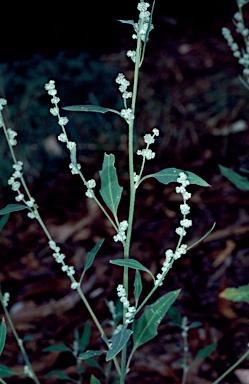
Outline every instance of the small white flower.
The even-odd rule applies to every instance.
[[[77,282],[72,282],[71,287],[72,290],[74,290],[78,288],[79,286],[80,288],[80,284]]]
[[[154,143],[155,141],[154,137],[150,134],[146,134],[145,136],[144,134],[144,142],[149,145]]]
[[[126,108],[128,109],[122,109],[121,111],[121,115],[128,123],[133,120],[134,120],[134,116],[132,112],[131,108]]]
[[[184,215],[188,214],[190,212],[190,208],[188,204],[184,203],[186,204],[181,204],[180,207],[181,213]]]
[[[89,198],[93,198],[94,197],[94,193],[92,189],[87,189],[86,193],[84,194]]]
[[[55,106],[55,107],[50,109],[50,113],[54,116],[57,116],[59,112],[59,110],[57,106]]]
[[[95,188],[96,184],[95,180],[93,179],[92,179],[88,181],[87,184],[88,188],[90,189]]]
[[[7,308],[10,297],[10,296],[9,292],[5,292],[3,296],[2,303],[5,308]]]
[[[62,125],[63,126],[67,124],[68,122],[69,121],[67,117],[60,117],[58,121],[59,125]]]
[[[155,136],[159,136],[159,130],[156,128],[155,128],[151,131],[153,132]]]
[[[62,142],[67,142],[67,135],[65,133],[61,133],[58,137],[58,140]]]
[[[135,64],[136,60],[136,51],[128,50],[127,53],[127,57],[129,57]],[[135,35],[131,36],[134,38],[137,38],[137,36]]]
[[[192,220],[186,219],[184,219],[180,221],[181,226],[185,228],[190,228],[188,227],[192,226]]]
[[[185,236],[186,235],[186,231],[183,229],[185,228],[179,227],[175,229],[177,230],[175,232],[180,236]]]

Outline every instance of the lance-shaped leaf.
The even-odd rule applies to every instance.
[[[125,24],[129,24],[133,26],[133,28],[135,24],[133,20],[123,20],[119,19],[116,21],[118,21]]]
[[[71,382],[75,382],[77,381],[73,381],[73,380],[70,376],[66,374],[62,371],[58,370],[55,370],[51,371],[44,377],[49,378],[52,376],[57,376],[59,379],[64,380],[69,380]]]
[[[116,215],[118,206],[120,201],[123,188],[119,186],[116,169],[114,166],[115,158],[114,154],[105,154],[102,169],[100,172],[101,186],[100,193],[104,201],[113,214]]]
[[[111,346],[107,353],[106,357],[106,361],[110,361],[112,359],[121,351],[128,341],[133,331],[123,327],[121,330],[110,339],[111,345]]]
[[[154,303],[150,305],[146,306],[145,310],[141,316],[138,320],[134,320],[133,325],[133,340],[134,344],[133,347],[133,351],[143,344],[154,338],[158,334],[157,329],[160,323],[166,314],[168,310],[175,300],[179,294],[180,290],[176,290],[168,293],[161,297]]]
[[[84,352],[79,355],[79,359],[84,360],[86,360],[92,357],[101,355],[102,354],[107,351],[99,350],[101,351],[87,350],[88,351]]]
[[[14,375],[17,375],[20,374],[12,370],[5,365],[4,364],[0,364],[0,377],[10,377]]]
[[[2,230],[4,226],[7,222],[9,218],[9,215],[11,214],[7,214],[3,216],[0,220],[0,230]]]
[[[90,268],[93,262],[96,255],[104,241],[104,239],[101,239],[93,248],[90,252],[87,253],[86,262],[85,266],[82,273],[80,280],[80,284],[82,281],[86,271]]]
[[[144,266],[139,262],[133,259],[117,259],[115,260],[110,260],[110,263],[115,265],[132,268],[134,269],[141,270],[148,273],[152,278],[154,282],[155,280],[154,276],[151,271]]]
[[[247,191],[249,190],[249,181],[247,177],[243,176],[242,176],[231,169],[228,168],[223,166],[219,165],[220,170],[222,174],[238,188],[242,190]]]
[[[19,211],[21,210],[28,209],[30,208],[25,205],[19,204],[10,204],[8,205],[2,209],[0,211],[0,215],[4,215],[9,214],[13,212]]]
[[[100,384],[100,381],[93,375],[91,375],[90,382],[90,384]]]
[[[198,351],[196,356],[192,364],[190,365],[193,365],[196,361],[200,359],[205,358],[211,354],[215,349],[217,344],[216,342],[213,343],[203,348]]]
[[[2,321],[0,327],[0,355],[1,355],[5,344],[6,336],[6,326],[4,318],[2,318]]]
[[[121,114],[119,111],[109,108],[107,108],[95,105],[75,105],[71,106],[68,106],[61,109],[63,109],[68,111],[77,112],[88,112],[103,113],[112,112],[117,114],[121,116]]]
[[[186,174],[190,184],[197,184],[197,185],[206,187],[210,185],[209,184],[201,178],[193,173],[188,171],[184,171],[179,169],[173,168],[166,168],[156,173],[148,175],[141,179],[141,181],[146,179],[150,177],[153,177],[163,184],[167,185],[171,182],[177,182],[178,177],[180,172],[184,172]]]
[[[139,298],[142,291],[142,281],[140,273],[138,269],[136,269],[136,271],[134,283],[134,291],[135,305],[137,308]]]
[[[237,288],[227,288],[220,293],[219,296],[228,300],[230,300],[236,302],[245,302],[249,303],[249,284],[247,285],[241,286]]]
[[[72,350],[70,348],[63,344],[54,344],[56,345],[52,345],[43,349],[44,352],[51,352],[55,351],[66,352],[72,352]]]

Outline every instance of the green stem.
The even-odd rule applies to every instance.
[[[132,228],[133,220],[134,216],[135,196],[136,188],[135,190],[134,177],[134,120],[129,121],[128,142],[129,167],[130,185],[130,200],[129,209],[128,224],[127,235],[125,243],[124,252],[124,259],[128,259],[130,254],[130,247]],[[131,108],[134,117],[135,115],[135,111],[137,94],[138,82],[139,69],[141,52],[141,39],[138,35],[136,51],[136,56],[134,74],[134,79],[132,97],[132,103]],[[121,356],[121,369],[120,384],[124,384],[127,372],[126,367],[127,349],[127,345],[125,345],[122,351]],[[123,285],[128,295],[128,268],[124,266],[123,279]],[[125,323],[125,314],[126,312],[124,308],[123,315],[123,320]]]
[[[78,293],[86,307],[92,318],[101,335],[101,337],[109,348],[108,338],[107,337],[103,329],[96,316],[86,298],[81,289],[82,288],[77,288]],[[116,358],[116,356],[113,360],[116,368],[119,375],[121,375],[121,372],[119,364]]]
[[[236,363],[235,363],[226,371],[216,380],[212,383],[214,384],[216,384],[220,383],[220,381],[236,368],[243,360],[249,356],[249,348],[240,358]]]
[[[13,334],[22,353],[24,360],[26,366],[28,367],[29,371],[32,375],[32,377],[31,377],[36,384],[40,384],[40,382],[37,377],[30,362],[27,354],[25,349],[23,345],[23,340],[19,338],[14,325],[7,309],[3,303],[3,297],[1,293],[0,294],[0,300],[2,304],[3,310],[4,308],[5,315],[8,321],[11,328]]]

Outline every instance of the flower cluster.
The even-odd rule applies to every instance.
[[[4,109],[3,108],[6,104],[7,106],[7,100],[3,98],[0,98],[0,111]]]
[[[186,202],[192,195],[186,191],[186,186],[190,185],[189,179],[188,181],[187,176],[184,172],[180,172],[177,182],[181,185],[176,187],[176,193],[182,194],[183,202],[180,206],[180,208],[183,218],[180,222],[181,226],[176,229],[176,232],[180,237],[177,248],[176,248],[175,252],[171,249],[166,250],[165,255],[165,259],[160,273],[156,275],[155,285],[162,285],[165,277],[167,273],[173,264],[174,260],[178,259],[184,254],[186,254],[187,250],[187,244],[181,244],[182,239],[186,234],[186,228],[192,227],[192,220],[187,219],[186,216],[190,211],[190,207]]]
[[[48,244],[49,244],[50,249],[54,251],[53,256],[55,260],[58,264],[62,264],[61,268],[63,272],[66,272],[67,274],[71,279],[71,281],[74,274],[75,274],[75,270],[73,266],[69,266],[65,264],[64,259],[65,259],[65,255],[61,252],[60,247],[52,240],[50,240]],[[77,289],[80,285],[78,282],[74,281],[72,281],[71,285],[71,289]]]
[[[144,157],[144,159],[149,160],[154,158],[155,156],[155,152],[153,152],[150,148],[149,150],[149,146],[155,142],[154,136],[159,136],[159,130],[156,128],[152,129],[153,135],[149,134],[144,135],[144,141],[146,145],[146,148],[141,150],[137,150],[137,155],[140,155]]]
[[[18,203],[22,201],[30,210],[27,214],[29,218],[33,219],[37,217],[37,211],[35,208],[35,201],[33,197],[30,197],[29,200],[25,200],[24,194],[20,191],[21,186],[21,182],[20,179],[22,176],[23,163],[21,161],[17,161],[19,162],[14,163],[12,167],[14,168],[14,171],[8,181],[8,183],[11,187],[14,192],[17,192],[17,197],[16,195],[15,199]]]
[[[152,24],[149,27],[150,17],[150,13],[147,9],[149,8],[150,4],[146,2],[142,1],[141,0],[137,7],[139,11],[139,18],[138,23],[133,23],[134,28],[135,32],[132,36],[133,39],[137,39],[139,35],[141,40],[145,43],[147,31],[148,33],[154,28]],[[133,62],[136,62],[136,51],[128,50],[127,55]]]
[[[58,136],[58,140],[62,142],[66,143],[67,149],[69,150],[70,154],[71,163],[69,165],[72,174],[78,174],[80,170],[81,166],[77,163],[76,158],[76,143],[68,139],[66,132],[64,127],[68,122],[69,121],[67,117],[62,117],[60,116],[58,104],[60,100],[56,95],[57,95],[57,91],[55,88],[55,82],[54,80],[50,80],[46,85],[45,83],[45,89],[52,98],[51,97],[51,102],[54,106],[54,107],[50,109],[50,113],[54,116],[57,116],[58,120],[58,124],[59,124],[62,130],[62,133]]]
[[[125,119],[128,124],[135,118],[131,108],[124,108],[126,109],[121,109],[121,116]]]
[[[119,89],[119,90],[122,94],[122,97],[125,99],[131,98],[132,96],[132,92],[127,92],[127,89],[130,84],[130,82],[125,78],[124,74],[120,73],[118,75],[116,79],[116,83],[120,84]]]
[[[120,242],[124,242],[126,240],[126,236],[125,231],[126,231],[128,227],[128,223],[125,219],[124,221],[120,222],[118,229],[117,236],[116,234],[113,238],[115,242],[122,241]]]
[[[233,56],[237,58],[239,63],[243,66],[243,74],[248,84],[249,82],[249,29],[245,27],[242,10],[243,5],[245,5],[248,1],[244,0],[237,1],[239,11],[234,14],[233,22],[236,28],[236,32],[242,36],[244,42],[245,48],[240,48],[238,44],[235,42],[230,30],[227,28],[222,28],[222,33],[224,37],[227,41],[227,43],[231,50],[233,54]]]
[[[123,305],[123,307],[127,309],[127,311],[125,315],[126,319],[125,323],[128,324],[132,322],[134,318],[136,312],[136,308],[135,307],[130,305],[129,301],[127,298],[126,292],[124,286],[121,284],[119,284],[117,288],[117,294],[119,297]]]
[[[9,292],[5,292],[2,298],[2,305],[6,308],[7,308],[10,297],[10,296]]]
[[[16,145],[17,144],[17,140],[14,138],[17,136],[17,132],[10,128],[8,128],[7,131],[9,142],[9,143],[12,147]]]
[[[96,185],[96,183],[94,179],[92,179],[88,181],[87,184],[87,192],[85,193],[87,197],[92,198],[94,197],[93,187],[94,189]]]

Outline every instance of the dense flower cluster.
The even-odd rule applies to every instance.
[[[249,84],[249,29],[245,27],[242,10],[242,8],[249,0],[238,0],[237,3],[240,10],[234,14],[233,22],[236,28],[236,32],[242,36],[244,43],[244,47],[240,48],[238,44],[235,42],[230,30],[226,27],[222,28],[222,33],[224,37],[227,41],[227,43],[231,50],[233,54],[233,56],[237,58],[239,63],[243,66],[243,75]]]
[[[124,242],[126,240],[126,236],[125,231],[126,231],[128,227],[128,223],[125,219],[124,221],[120,222],[118,229],[117,236],[116,234],[113,238],[115,242],[122,241],[120,242]]]
[[[135,32],[132,36],[133,39],[137,39],[139,37],[144,42],[146,42],[146,35],[154,28],[152,24],[149,26],[150,18],[150,11],[149,13],[148,9],[150,6],[150,4],[146,2],[142,1],[141,0],[137,7],[139,11],[139,18],[138,23],[133,24]],[[136,60],[136,51],[128,50],[127,55],[134,63]]]
[[[146,145],[146,148],[142,150],[137,150],[137,155],[142,155],[145,159],[149,160],[154,158],[155,156],[155,152],[153,152],[150,148],[149,150],[149,146],[155,142],[155,136],[159,136],[159,130],[156,128],[152,129],[153,135],[149,134],[144,135],[144,141]]]
[[[56,95],[57,95],[57,91],[55,88],[55,82],[54,80],[50,80],[46,85],[45,83],[45,89],[51,97],[51,103],[54,104],[54,107],[50,109],[50,113],[54,116],[57,116],[58,120],[58,123],[62,129],[62,133],[58,136],[58,140],[65,143],[68,150],[69,150],[70,154],[71,163],[69,165],[72,174],[78,174],[80,170],[81,166],[77,163],[76,156],[76,143],[68,139],[66,132],[64,127],[68,122],[69,121],[67,117],[62,117],[60,116],[58,104],[60,100]]]
[[[187,219],[186,216],[190,211],[190,206],[186,202],[192,195],[186,191],[186,187],[190,184],[189,179],[188,181],[187,176],[184,172],[180,172],[177,182],[181,185],[176,187],[176,193],[182,194],[183,202],[180,206],[180,208],[183,218],[180,222],[181,226],[176,229],[176,232],[180,237],[177,248],[176,248],[175,252],[171,249],[166,250],[165,255],[165,259],[162,266],[161,271],[156,277],[155,285],[162,285],[165,277],[168,271],[171,267],[174,261],[179,258],[184,254],[186,254],[187,250],[187,244],[181,244],[182,239],[186,234],[186,228],[192,227],[192,220]]]
[[[73,266],[69,266],[65,264],[64,259],[65,259],[65,255],[61,252],[60,247],[52,240],[50,240],[48,244],[49,244],[50,249],[54,251],[53,256],[55,260],[58,264],[62,264],[61,268],[64,273],[65,271],[67,275],[71,278],[75,274],[75,270]],[[78,282],[74,281],[72,281],[71,285],[71,289],[77,289],[80,285]]]
[[[125,78],[124,74],[120,73],[120,75],[119,73],[116,79],[116,82],[120,85],[119,87],[119,91],[122,93],[122,97],[125,99],[131,98],[132,96],[132,92],[128,92],[127,89],[130,84],[130,82]]]
[[[128,324],[132,322],[134,318],[136,310],[136,308],[135,307],[130,305],[129,301],[127,298],[126,292],[124,286],[121,284],[119,284],[117,288],[117,295],[119,296],[120,300],[122,303],[124,308],[127,309],[126,315],[125,316],[126,318],[125,323]]]
[[[5,292],[2,298],[2,305],[6,308],[7,308],[10,298],[10,294],[9,292]]]

